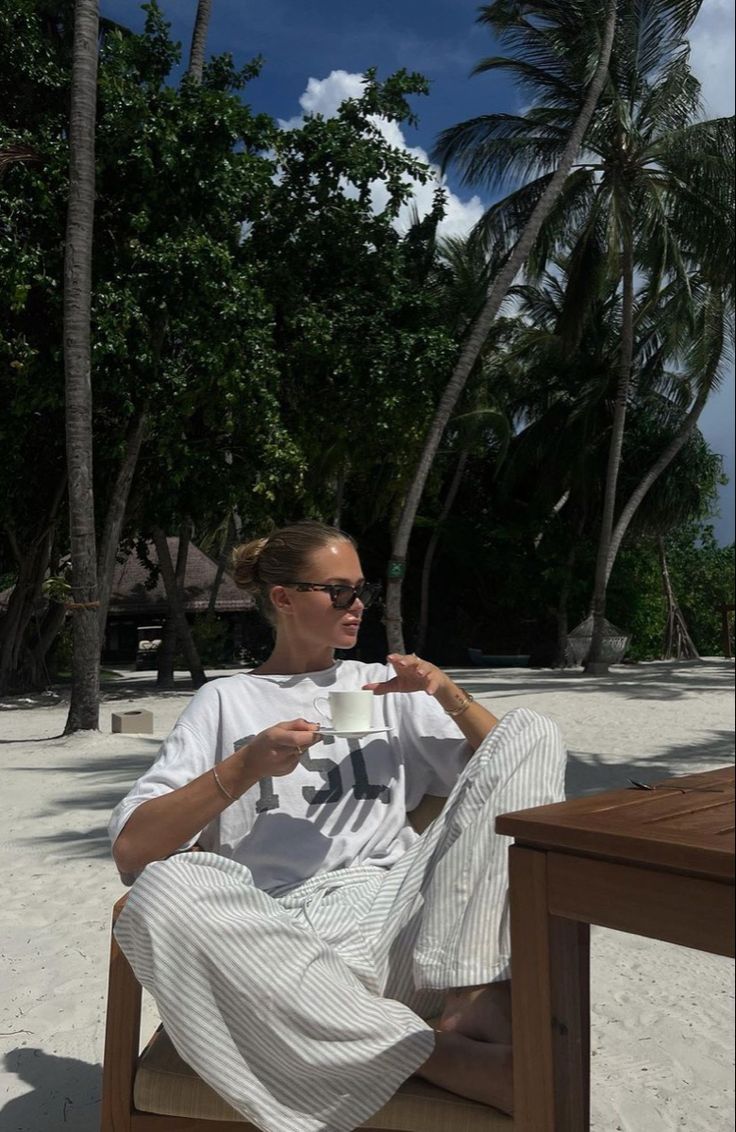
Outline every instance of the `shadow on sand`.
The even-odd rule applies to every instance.
[[[100,1064],[93,1064],[73,1058],[57,1056],[38,1048],[22,1046],[8,1051],[4,1058],[4,1069],[32,1086],[33,1090],[11,1100],[0,1109],[0,1132],[75,1132],[97,1132],[99,1126],[102,1071]]]
[[[658,754],[639,759],[633,758],[627,761],[605,762],[600,754],[578,751],[569,751],[566,781],[566,793],[569,798],[610,790],[630,788],[630,777],[650,784],[677,775],[690,774],[732,764],[734,760],[734,735],[728,731],[711,731],[709,737],[699,744],[690,742],[672,746]]]

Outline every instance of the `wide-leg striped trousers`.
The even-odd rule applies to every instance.
[[[566,756],[555,723],[535,712],[519,708],[505,716],[470,759],[438,819],[391,870],[361,865],[312,878],[288,894],[275,898],[255,888],[248,868],[213,853],[185,853],[148,866],[133,887],[115,933],[141,984],[152,993],[171,1039],[183,1059],[235,1108],[265,1132],[349,1132],[368,1119],[432,1053],[435,1033],[424,1020],[441,1010],[443,989],[485,983],[510,976],[506,840],[493,832],[496,814],[562,799]]]

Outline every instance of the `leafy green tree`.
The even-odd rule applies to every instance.
[[[693,638],[701,655],[723,656],[721,606],[734,603],[734,544],[720,546],[715,537],[713,527],[706,522],[686,524],[671,532],[666,541],[667,551],[674,588]]]
[[[280,376],[280,399],[284,424],[303,456],[304,482],[284,485],[275,522],[304,512],[332,519],[344,514],[359,533],[390,513],[405,490],[407,474],[437,393],[439,377],[456,355],[456,338],[444,323],[432,276],[434,233],[445,204],[439,191],[431,215],[402,235],[395,227],[400,208],[410,199],[412,177],[426,182],[432,175],[428,166],[389,144],[377,120],[399,124],[414,121],[408,98],[428,89],[422,77],[401,72],[381,82],[369,71],[361,97],[345,101],[332,119],[312,114],[299,127],[281,132],[273,141],[277,173],[263,216],[254,222],[246,244],[274,313],[274,337]],[[373,197],[379,180],[386,188],[385,204],[376,210]]]
[[[241,229],[260,215],[271,181],[274,165],[264,154],[276,129],[269,118],[254,115],[238,96],[255,69],[235,70],[227,58],[213,60],[204,70],[202,84],[186,78],[178,88],[166,83],[179,54],[155,5],[149,5],[146,32],[139,37],[108,26],[101,45],[97,136],[97,236],[94,249],[92,302],[96,497],[100,538],[98,569],[102,623],[128,496],[137,468],[141,495],[160,500],[159,522],[171,518],[172,500],[187,477],[213,505],[248,491],[255,507],[274,498],[282,479],[301,459],[280,426],[270,309],[244,251]],[[2,143],[23,145],[38,158],[8,167],[0,188],[4,224],[0,248],[0,276],[7,319],[0,334],[7,412],[3,421],[3,527],[19,577],[11,599],[17,613],[2,623],[2,681],[5,687],[43,680],[43,668],[29,662],[43,635],[33,628],[43,577],[67,546],[57,524],[64,500],[61,300],[61,241],[68,189],[66,119],[71,60],[71,4],[60,1],[53,21],[36,0],[1,9],[10,42],[24,46],[12,52],[0,83],[5,102]]]

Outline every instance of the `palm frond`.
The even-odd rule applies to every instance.
[[[539,122],[533,122],[522,116],[502,114],[480,116],[444,130],[440,135],[432,155],[440,163],[443,171],[453,165],[464,184],[482,184],[492,191],[497,191],[512,183],[538,176],[556,167],[566,141],[566,134],[559,127],[554,130]]]
[[[690,69],[689,62],[689,48],[665,67],[657,82],[647,86],[636,112],[636,122],[639,133],[645,138],[656,138],[687,126],[696,117],[702,115],[701,85]]]

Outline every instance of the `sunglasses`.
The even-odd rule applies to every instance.
[[[328,593],[333,607],[339,610],[350,609],[356,600],[360,600],[364,608],[368,608],[379,594],[381,590],[381,585],[364,582],[355,587],[345,584],[318,583],[294,581],[283,585],[294,587],[301,592],[316,591]]]

